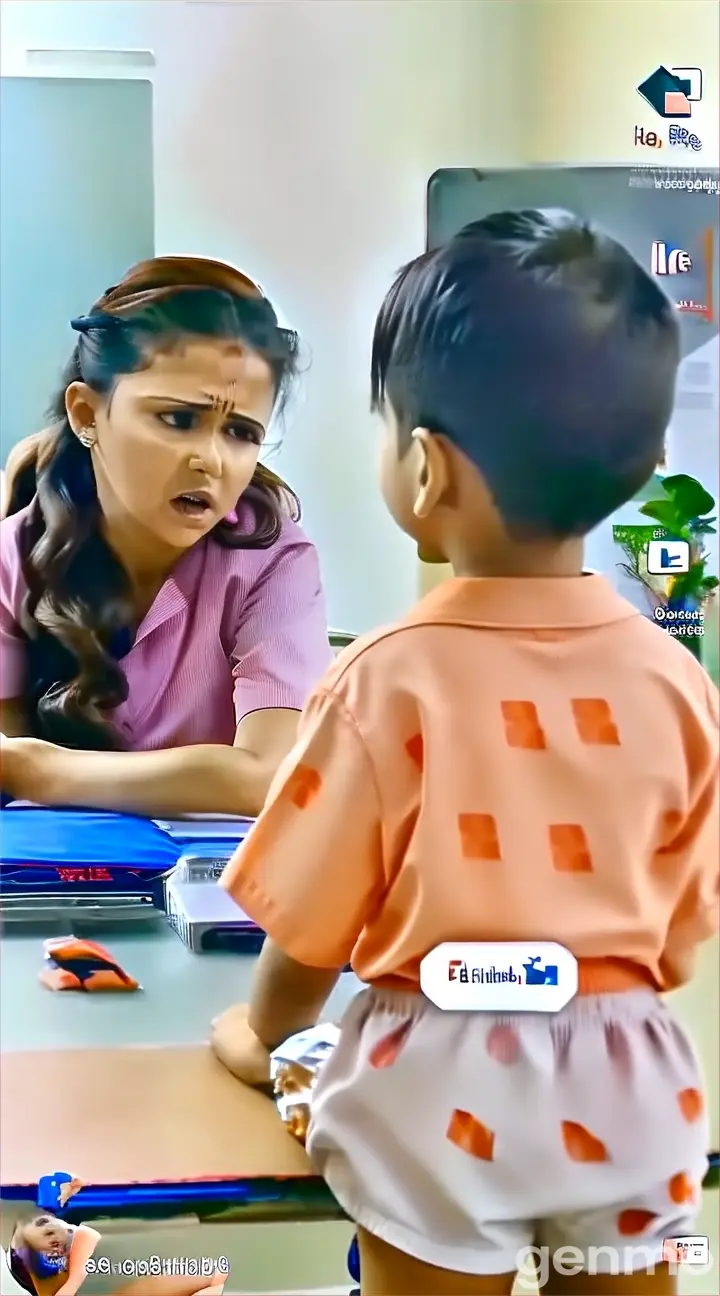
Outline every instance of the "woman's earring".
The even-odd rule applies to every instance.
[[[78,439],[81,445],[89,449],[95,445],[96,439],[92,434],[92,432],[89,428],[88,431],[78,434]]]

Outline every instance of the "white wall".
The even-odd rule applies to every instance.
[[[386,517],[375,483],[376,432],[368,410],[368,358],[373,316],[397,266],[423,249],[425,182],[439,165],[519,163],[521,120],[513,69],[523,5],[467,0],[308,0],[288,4],[126,3],[48,0],[6,0],[2,5],[2,73],[27,74],[26,48],[144,48],[154,50],[157,252],[202,252],[235,261],[256,275],[307,341],[313,354],[306,401],[289,430],[278,466],[302,494],[308,528],[320,545],[332,623],[360,631],[396,615],[416,597],[416,554]]]

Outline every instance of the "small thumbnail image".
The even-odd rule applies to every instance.
[[[90,1296],[223,1296],[228,1277],[228,1262],[220,1262],[214,1273],[209,1262],[151,1256],[131,1260],[113,1257],[103,1244],[103,1235],[93,1224],[72,1224],[51,1211],[41,1211],[37,1207],[19,1214],[11,1223],[9,1237],[5,1229],[1,1293],[25,1292],[32,1296],[60,1296],[65,1291]],[[73,1180],[73,1194],[82,1186]]]
[[[657,528],[649,525],[614,525],[613,536],[616,553],[616,568],[619,576],[618,587],[620,592],[649,617],[653,617],[654,609],[667,603],[672,591],[673,574],[655,573],[648,569],[649,548],[657,533]]]
[[[717,535],[716,500],[697,479],[685,473],[653,478],[649,486],[656,496],[639,505],[639,512],[649,519],[647,524],[613,525],[613,537],[616,554],[617,589],[638,609],[675,637],[681,638],[698,659],[703,656],[702,647],[707,613],[715,602],[720,581],[714,571],[716,560],[709,538]]]

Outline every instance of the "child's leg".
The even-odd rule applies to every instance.
[[[516,1273],[479,1276],[451,1271],[426,1264],[407,1255],[360,1228],[358,1234],[362,1296],[511,1296]],[[665,1296],[665,1289],[658,1289],[657,1296]],[[628,1289],[628,1296],[636,1289]],[[570,1296],[566,1289],[562,1296]]]

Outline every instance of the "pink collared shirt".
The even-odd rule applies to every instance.
[[[199,743],[232,744],[237,724],[251,712],[269,708],[300,708],[331,661],[317,552],[300,527],[288,519],[275,546],[265,550],[224,549],[208,537],[201,540],[181,558],[139,627],[133,646],[120,664],[129,684],[129,698],[114,712],[114,722],[131,750],[152,750]],[[27,648],[18,620],[26,588],[21,569],[19,536],[26,509],[0,522],[0,698],[19,698],[24,692]]]

